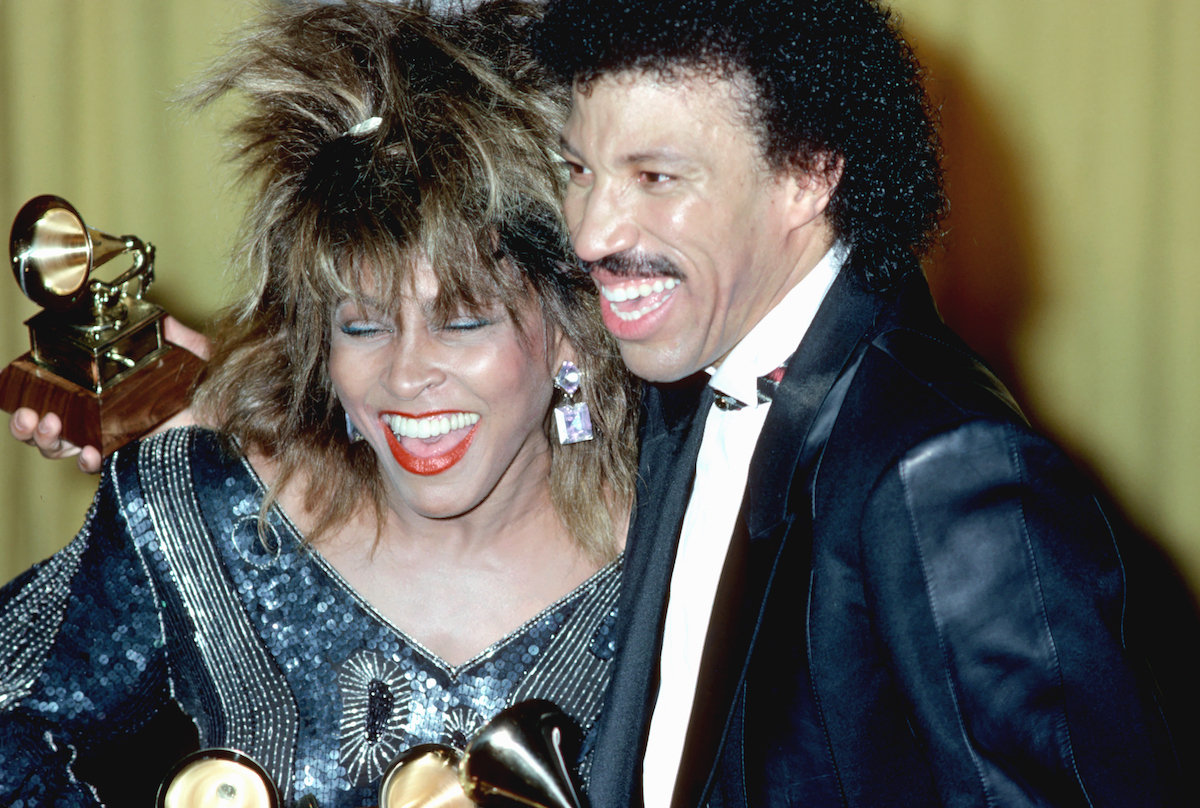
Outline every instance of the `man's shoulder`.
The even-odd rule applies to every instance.
[[[874,388],[871,392],[887,407],[906,399],[916,399],[922,401],[924,417],[965,418],[981,418],[1025,422],[1019,406],[1004,384],[984,361],[947,328],[922,329],[902,326],[880,332],[872,339],[864,361],[864,371],[860,383]]]
[[[1014,398],[989,366],[940,320],[925,290],[923,294],[903,295],[885,307],[871,329],[862,336],[861,358],[853,369],[836,416],[825,455],[826,464],[837,466],[839,458],[855,466],[854,473],[872,477],[925,441],[967,425],[989,423],[1027,435],[1032,431]]]
[[[893,410],[913,421],[958,421],[977,418],[1026,423],[1015,399],[985,361],[941,320],[923,278],[914,276],[909,279],[896,295],[880,307],[880,312],[873,325],[862,337],[866,343],[863,358],[854,379],[855,408],[848,413],[876,419],[882,410]]]

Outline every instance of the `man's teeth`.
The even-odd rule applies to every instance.
[[[624,302],[648,296],[652,294],[671,290],[679,284],[675,278],[657,278],[652,280],[648,279],[638,284],[615,286],[602,286],[603,295],[611,302]]]
[[[451,413],[425,418],[412,418],[391,414],[382,416],[393,433],[400,437],[428,438],[441,436],[455,430],[473,425],[480,420],[479,414],[462,412],[464,413]]]
[[[674,289],[680,282],[673,278],[657,278],[644,280],[640,283],[617,286],[602,286],[602,292],[605,298],[612,303],[622,303],[638,300],[654,294]],[[626,321],[637,320],[664,304],[665,299],[658,299],[649,302],[641,308],[627,309],[618,309],[611,306],[610,310],[619,318]]]

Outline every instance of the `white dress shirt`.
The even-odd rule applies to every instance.
[[[735,347],[718,367],[708,369],[711,387],[746,404],[744,408],[729,411],[713,406],[708,414],[698,457],[695,483],[682,526],[670,588],[660,660],[660,689],[651,719],[647,750],[642,764],[645,808],[670,808],[695,693],[701,659],[718,583],[744,494],[750,462],[770,405],[758,403],[756,380],[781,366],[793,353],[809,327],[840,267],[845,251],[836,245]]]

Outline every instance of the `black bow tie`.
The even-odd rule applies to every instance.
[[[757,378],[757,401],[759,405],[771,402],[782,379],[787,366],[787,360],[784,363],[770,373]],[[714,388],[715,399],[714,404],[723,411],[736,411],[745,407],[747,403],[721,392]]]

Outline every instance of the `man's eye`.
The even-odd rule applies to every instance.
[[[584,178],[591,174],[591,170],[579,163],[563,159],[562,164],[566,169],[569,175],[573,178]]]
[[[641,173],[641,177],[644,182],[650,184],[659,184],[667,182],[674,178],[671,175],[663,173],[646,171]]]

